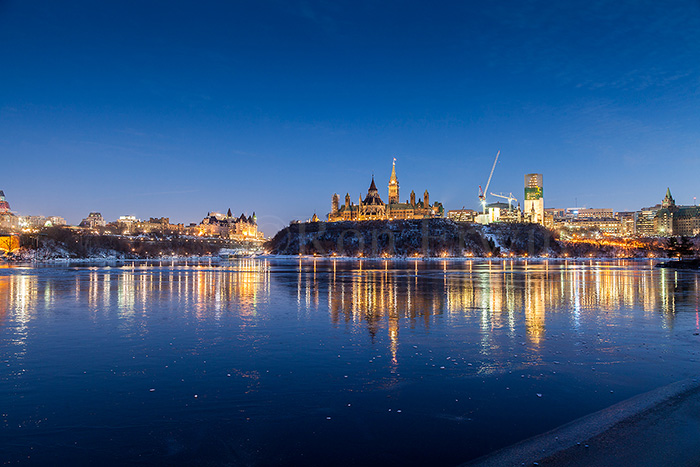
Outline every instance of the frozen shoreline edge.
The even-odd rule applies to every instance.
[[[550,257],[542,256],[524,257],[520,256],[504,257],[414,257],[407,256],[376,257],[326,256],[300,255],[264,255],[237,258],[232,260],[218,256],[172,256],[157,258],[122,258],[102,257],[80,258],[58,258],[8,261],[4,261],[5,264],[37,264],[98,263],[156,262],[163,261],[204,261],[225,262],[246,259],[314,260],[366,261],[397,261],[420,262],[495,262],[520,261],[543,262],[547,261],[558,262],[572,261],[577,262],[600,261],[614,261],[619,260],[639,262],[658,261],[667,261],[671,258],[657,257],[651,258],[629,257],[610,257],[606,256],[586,257]]]
[[[461,467],[480,467],[534,465],[547,461],[546,465],[557,465],[556,459],[550,459],[570,449],[583,448],[584,443],[613,429],[623,423],[639,417],[650,415],[657,409],[662,409],[665,403],[675,399],[683,399],[697,395],[700,385],[700,378],[695,377],[673,383],[633,397],[625,400],[601,410],[577,419],[554,429],[519,442],[463,464]]]

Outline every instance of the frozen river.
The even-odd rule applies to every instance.
[[[637,394],[697,374],[700,359],[699,274],[658,269],[649,261],[370,261],[249,259],[217,263],[131,263],[122,265],[17,267],[0,268],[0,453],[5,464],[63,464],[336,465],[454,465],[547,430]]]

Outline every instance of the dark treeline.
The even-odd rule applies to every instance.
[[[292,224],[279,232],[266,244],[266,249],[273,254],[291,255],[386,256],[470,256],[483,257],[508,255],[527,256],[576,257],[623,257],[672,256],[672,248],[680,249],[672,239],[612,239],[605,237],[583,241],[561,241],[557,234],[540,225],[528,223],[499,223],[486,226],[468,223],[456,223],[446,219],[425,219],[421,220],[411,220]],[[697,255],[697,240],[695,249],[690,252]]]
[[[700,251],[700,237],[684,238],[611,239],[607,237],[582,241],[561,241],[554,232],[536,224],[522,223],[503,223],[486,226],[468,223],[456,223],[446,219],[411,220],[292,224],[278,232],[265,246],[268,253],[285,255],[356,256],[372,257],[387,256],[401,257],[422,256],[430,257],[449,256],[468,256],[481,257],[511,255],[522,256],[580,257],[696,257]],[[238,248],[247,246],[238,242],[222,239],[170,236],[157,233],[134,236],[112,235],[62,227],[51,227],[40,232],[20,235],[20,259],[85,258],[157,258],[161,256],[200,256],[217,254],[221,248]]]
[[[90,233],[86,231],[60,227],[44,228],[40,233],[24,234],[20,235],[20,247],[25,251],[34,251],[37,259],[107,257],[112,256],[120,258],[156,258],[160,256],[200,256],[218,253],[221,248],[228,248],[240,246],[229,241],[214,239],[203,239],[177,236],[167,237],[160,235],[144,235],[131,237]]]

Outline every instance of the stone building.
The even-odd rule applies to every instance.
[[[700,206],[677,206],[668,188],[667,192],[661,204],[661,208],[657,210],[653,220],[654,231],[656,235],[663,236],[694,236],[700,234]]]
[[[246,216],[242,214],[238,217],[234,217],[229,209],[226,215],[215,212],[209,212],[199,225],[195,227],[197,236],[217,237],[240,240],[249,240],[264,239],[263,233],[258,231],[257,220],[255,213],[250,216]]]
[[[4,191],[0,190],[0,231],[13,231],[18,230],[19,226],[19,220],[17,216],[10,211],[10,206],[5,197]]]
[[[83,219],[79,225],[80,227],[89,228],[103,227],[107,224],[100,212],[92,212],[84,219]]]
[[[340,206],[340,200],[338,194],[333,194],[331,211],[328,215],[329,222],[346,221],[388,220],[407,219],[417,219],[443,217],[444,209],[441,203],[435,201],[431,206],[428,190],[424,192],[422,199],[416,200],[416,194],[412,190],[408,200],[404,203],[399,203],[399,183],[396,175],[395,160],[394,161],[388,187],[388,202],[386,203],[381,199],[373,176],[367,193],[364,199],[360,196],[357,204],[352,202],[349,193],[345,194],[344,204]]]

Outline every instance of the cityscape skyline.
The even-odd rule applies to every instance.
[[[525,174],[524,194],[518,199],[510,192],[511,198],[490,192],[485,197],[484,203],[479,203],[475,206],[447,209],[443,210],[442,203],[434,203],[441,208],[439,213],[435,212],[430,217],[450,217],[450,212],[472,211],[477,214],[481,213],[487,207],[510,205],[512,200],[512,208],[517,209],[524,216],[523,221],[543,224],[547,224],[544,220],[544,211],[553,212],[572,212],[576,213],[580,210],[594,212],[601,211],[593,217],[598,218],[602,214],[609,213],[610,217],[614,215],[640,212],[646,209],[654,209],[653,213],[660,207],[662,203],[654,203],[647,206],[641,206],[629,211],[616,210],[608,206],[602,207],[592,207],[583,205],[561,206],[551,206],[544,204],[542,174]],[[153,215],[143,217],[135,216],[131,214],[117,216],[112,218],[102,215],[101,210],[91,211],[86,219],[84,215],[80,222],[67,222],[62,216],[19,212],[10,208],[3,191],[0,189],[0,207],[5,210],[0,212],[8,212],[24,218],[57,219],[61,221],[58,225],[81,225],[92,216],[96,215],[103,219],[102,224],[122,222],[149,222],[145,219],[150,217],[151,221],[155,223]],[[334,216],[333,210],[338,208],[340,197],[336,192],[332,197],[332,205],[329,213],[318,216],[315,211],[312,219],[291,219],[280,227],[296,222],[336,221],[344,220]],[[533,177],[539,177],[537,182],[540,207],[536,209],[543,210],[536,218],[530,219],[528,209],[528,190],[532,190]],[[387,188],[388,200],[392,195],[392,180],[397,184],[395,180],[396,174],[395,170],[396,158],[394,158],[391,179]],[[384,197],[375,185],[375,178],[374,173],[371,177],[370,191],[378,190],[378,198]],[[204,220],[212,216],[226,216],[217,210],[208,210]],[[198,224],[190,220],[176,220],[174,224],[194,226]],[[344,198],[346,203],[355,204],[348,192]],[[679,206],[698,206],[695,197],[692,203],[684,204],[679,203]],[[410,203],[415,203],[416,195],[414,191],[410,193]],[[250,209],[243,209],[241,216],[247,216]],[[666,198],[670,196],[670,187],[666,187]],[[470,222],[489,223],[486,219],[478,221],[472,220]],[[251,217],[258,217],[253,209]],[[228,208],[228,216],[231,217],[231,208]],[[364,195],[360,193],[360,203]],[[504,222],[514,222],[513,218]],[[416,218],[424,217],[417,213]],[[170,218],[162,217],[161,219],[171,220]],[[509,200],[506,204],[502,198]],[[348,216],[347,220],[355,219]],[[401,202],[398,199],[391,202]],[[428,190],[423,194],[427,196]]]
[[[6,66],[1,78],[0,139],[6,159],[0,183],[16,213],[63,216],[73,225],[92,211],[101,211],[105,218],[167,216],[177,222],[194,222],[208,210],[257,211],[262,231],[272,233],[292,220],[330,212],[329,194],[367,185],[373,172],[378,180],[388,179],[394,156],[403,186],[424,187],[448,209],[478,208],[478,186],[485,184],[495,153],[502,151],[489,191],[512,193],[522,202],[522,174],[544,173],[545,207],[589,206],[628,212],[656,204],[669,186],[678,204],[691,205],[696,196],[699,159],[700,5],[683,0],[670,6],[651,2],[581,3],[553,6],[545,3],[429,6],[419,2],[374,4],[302,2],[241,3],[202,7],[180,3],[168,10],[149,4],[124,8],[80,2],[66,4],[5,2],[0,8],[0,57]]]

